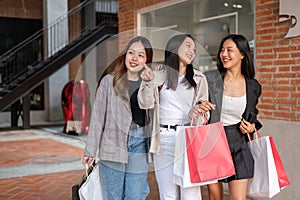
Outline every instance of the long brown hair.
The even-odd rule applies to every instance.
[[[136,42],[140,42],[143,44],[146,54],[146,64],[151,64],[152,62],[153,52],[152,47],[150,41],[146,38],[141,36],[137,36],[129,41],[126,46],[125,48],[117,58],[117,59],[112,62],[106,69],[102,75],[98,83],[98,86],[103,77],[107,75],[108,74],[113,74],[114,76],[113,81],[113,85],[114,87],[119,80],[120,80],[123,75],[127,73],[127,68],[125,64],[125,62],[126,54],[132,44]]]

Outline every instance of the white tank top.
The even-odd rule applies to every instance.
[[[240,122],[242,118],[242,114],[244,113],[246,106],[246,94],[240,97],[231,97],[224,95],[223,96],[223,100],[221,114],[221,122],[223,122],[223,126],[227,126],[239,123]]]
[[[192,87],[187,89],[187,85],[182,84],[181,82],[184,77],[185,76],[181,76],[178,81],[178,85],[175,91],[171,89],[167,89],[166,85],[164,84],[160,92],[160,109],[159,113],[160,119],[160,124],[167,125],[185,124],[190,122],[188,115],[189,110],[191,109],[194,96],[194,88]]]

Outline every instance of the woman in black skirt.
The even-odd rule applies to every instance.
[[[253,177],[254,169],[254,161],[247,144],[248,139],[247,135],[262,127],[261,123],[257,120],[258,111],[256,107],[258,102],[258,99],[261,94],[261,86],[255,78],[255,71],[252,57],[247,39],[243,35],[232,34],[227,36],[221,41],[218,53],[217,64],[218,70],[209,71],[205,73],[207,77],[209,88],[210,101],[201,102],[198,107],[202,112],[211,111],[210,123],[221,121],[224,126],[229,146],[231,151],[236,173],[235,175],[222,180],[218,183],[214,184],[208,186],[210,199],[213,200],[222,199],[223,195],[222,181],[229,184],[229,189],[230,199],[235,200],[246,200],[246,195],[248,179]]]

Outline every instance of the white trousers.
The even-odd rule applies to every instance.
[[[179,200],[179,192],[178,190],[179,186],[173,183],[173,172],[174,164],[175,146],[175,142],[176,130],[172,129],[161,128],[160,133],[160,151],[158,155],[154,154],[154,163],[156,179],[158,184],[160,196],[160,200]],[[180,187],[181,200],[200,200],[202,199],[200,186],[196,186],[198,187],[194,187],[184,188]]]

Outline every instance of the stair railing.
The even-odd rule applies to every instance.
[[[98,0],[86,0],[72,9],[65,15],[60,17],[51,23],[46,27],[40,30],[10,50],[0,56],[0,98],[18,85],[22,80],[16,81],[17,79],[21,79],[25,73],[29,74],[35,72],[40,65],[36,65],[42,62],[49,58],[75,40],[97,27],[98,26],[85,26],[83,22],[84,18],[83,17],[91,5],[93,10],[100,9],[94,6],[103,5],[100,10],[105,13],[106,7],[108,14],[116,5],[118,1],[112,0],[101,0],[101,4]],[[114,21],[110,15],[107,15],[105,21],[110,22]],[[44,52],[46,48],[48,52]]]

